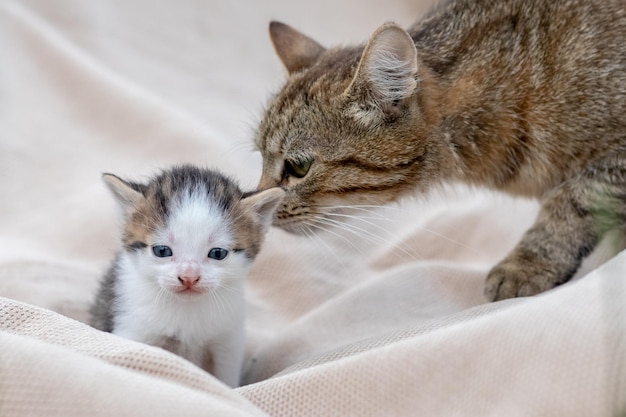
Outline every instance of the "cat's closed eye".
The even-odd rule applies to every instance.
[[[303,178],[309,171],[313,161],[310,159],[305,159],[301,160],[296,160],[298,161],[290,160],[285,160],[284,169],[285,173],[296,178]]]
[[[217,260],[222,260],[226,258],[230,252],[226,249],[217,247],[211,249],[208,254],[208,257]]]
[[[162,258],[167,257],[169,257],[173,255],[173,253],[170,247],[163,245],[156,245],[152,247],[153,254],[158,257]]]

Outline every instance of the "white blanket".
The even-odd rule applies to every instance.
[[[486,272],[512,248],[536,215],[537,203],[458,187],[367,212],[347,226],[307,239],[272,230],[247,282],[248,348],[242,388],[230,389],[188,362],[165,351],[102,333],[83,324],[100,278],[118,246],[118,224],[114,202],[99,178],[104,171],[140,180],[171,164],[187,162],[218,168],[238,178],[243,188],[254,189],[261,171],[260,155],[251,151],[255,125],[267,97],[280,86],[285,74],[268,41],[267,26],[271,19],[284,20],[328,46],[365,41],[374,28],[391,19],[406,27],[428,8],[425,1],[406,2],[398,0],[234,1],[0,0],[0,416],[360,416],[617,416],[626,413],[626,252],[603,264],[619,251],[611,238],[588,260],[572,282],[540,296],[486,304],[481,292]]]

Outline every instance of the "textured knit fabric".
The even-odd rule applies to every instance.
[[[365,41],[377,26],[391,19],[406,27],[427,10],[426,0],[227,1],[189,0],[169,1],[0,0],[0,416],[344,416],[623,416],[626,409],[626,257],[609,237],[584,265],[572,282],[539,296],[487,304],[481,292],[487,271],[514,246],[537,213],[538,203],[456,186],[383,208],[364,208],[357,218],[346,218],[347,226],[304,238],[272,229],[247,281],[247,352],[241,388],[230,389],[205,372],[173,354],[98,331],[84,324],[100,278],[120,243],[116,206],[99,177],[105,171],[140,180],[173,163],[194,163],[223,170],[239,180],[243,189],[254,189],[261,170],[260,154],[252,151],[253,131],[265,101],[286,76],[269,42],[267,27],[270,19],[285,21],[327,46]]]

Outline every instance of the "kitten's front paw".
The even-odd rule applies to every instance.
[[[532,296],[550,289],[557,285],[560,280],[558,275],[553,269],[541,264],[541,261],[521,263],[511,259],[505,259],[493,268],[488,275],[485,285],[484,293],[487,299],[491,301],[496,301],[515,297]]]

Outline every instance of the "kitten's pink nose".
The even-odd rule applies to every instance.
[[[200,278],[200,276],[194,275],[192,276],[186,275],[182,276],[178,276],[178,279],[182,285],[183,284],[187,289],[190,289],[199,282]]]

